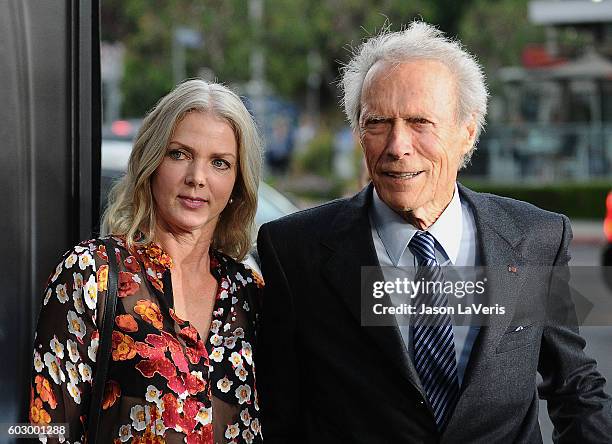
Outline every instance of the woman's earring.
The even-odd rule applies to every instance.
[[[228,203],[231,204],[232,204],[234,200],[231,196]]]

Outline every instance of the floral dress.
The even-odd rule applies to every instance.
[[[210,330],[204,339],[188,321],[179,319],[174,312],[170,273],[172,259],[155,243],[128,250],[122,237],[110,237],[115,250],[109,253],[100,241],[92,240],[84,242],[67,252],[50,278],[45,292],[34,343],[30,412],[30,421],[35,424],[68,423],[68,434],[58,442],[86,443],[89,404],[95,372],[99,336],[97,318],[102,312],[107,289],[109,256],[119,264],[118,296],[112,343],[112,351],[100,418],[99,442],[130,443],[260,443],[262,439],[255,375],[254,354],[256,314],[263,283],[260,277],[246,266],[219,252],[210,251],[210,270],[218,283]]]

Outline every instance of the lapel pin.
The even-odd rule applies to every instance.
[[[516,266],[510,265],[508,265],[508,271],[512,273],[517,273],[518,270]]]

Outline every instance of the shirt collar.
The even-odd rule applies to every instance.
[[[373,204],[371,208],[371,216],[379,236],[393,264],[397,265],[413,236],[419,230],[407,222],[398,214],[390,208],[380,198],[374,187],[373,196]],[[457,185],[455,184],[454,194],[449,204],[436,221],[427,231],[434,237],[452,263],[456,262],[460,246],[463,221],[461,204]]]

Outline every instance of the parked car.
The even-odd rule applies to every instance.
[[[612,191],[610,191],[607,196],[606,201],[606,215],[603,224],[603,230],[607,240],[607,243],[602,252],[602,272],[604,281],[610,290],[612,290],[612,268],[606,268],[608,267],[612,267]]]

